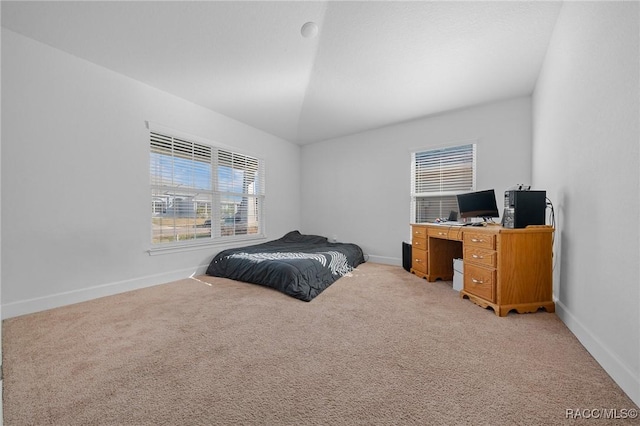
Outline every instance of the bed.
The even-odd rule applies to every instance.
[[[362,250],[358,245],[350,243],[332,243],[322,236],[302,234],[298,231],[292,231],[278,239],[255,245],[225,250],[217,254],[210,263],[206,273],[211,276],[226,278],[270,287],[302,301],[310,301],[337,280],[365,261]]]

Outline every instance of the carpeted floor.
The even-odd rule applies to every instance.
[[[462,298],[445,282],[428,283],[397,267],[368,263],[359,266],[352,276],[342,278],[309,304],[264,287],[209,277],[198,277],[7,320],[3,323],[4,413],[6,425],[204,425],[262,424],[266,425],[539,424],[575,423],[566,417],[567,409],[608,409],[625,410],[637,408],[553,313],[511,314],[502,319]],[[638,424],[636,419],[616,419],[612,424]]]

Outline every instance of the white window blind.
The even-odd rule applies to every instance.
[[[412,153],[411,174],[411,209],[412,215],[411,222],[416,223],[431,222],[440,217],[448,217],[451,210],[458,211],[456,195],[462,193],[473,191],[475,187],[476,144],[471,144],[421,151]]]
[[[256,158],[220,149],[217,156],[217,192],[220,198],[220,207],[219,211],[221,219],[220,236],[251,234],[260,233],[260,220],[262,200],[264,196],[264,163]]]
[[[264,161],[247,155],[165,134],[150,131],[150,155],[151,213],[152,241],[153,245],[198,243],[219,239],[231,239],[241,235],[262,235],[262,213],[265,194],[264,179]]]

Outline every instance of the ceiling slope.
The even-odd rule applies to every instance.
[[[1,2],[3,27],[143,82],[290,141],[303,144],[351,134],[454,109],[532,93],[562,3],[558,2],[405,2],[401,1],[361,2],[267,1],[247,2],[199,1],[165,2]],[[299,29],[310,20],[320,27],[316,37],[304,38]]]

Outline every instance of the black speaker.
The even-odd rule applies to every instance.
[[[504,210],[502,222],[502,226],[506,228],[524,228],[530,225],[545,225],[546,199],[546,191],[530,191],[511,190],[505,191],[504,202]]]
[[[402,256],[403,268],[408,272],[410,272],[412,261],[412,245],[409,243],[403,242],[402,245]]]

